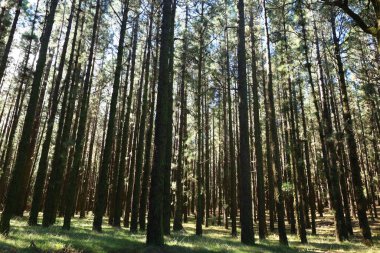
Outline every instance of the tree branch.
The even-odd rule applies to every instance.
[[[328,5],[333,6],[339,7],[342,11],[352,18],[353,20],[356,24],[358,26],[366,33],[371,34],[369,35],[375,36],[377,35],[377,31],[376,27],[371,26],[367,25],[363,19],[348,6],[348,1],[344,0],[343,1],[339,0],[333,1],[323,0],[324,4]]]

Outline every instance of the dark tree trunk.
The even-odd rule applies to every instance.
[[[47,128],[43,144],[36,177],[33,194],[32,201],[31,209],[28,222],[29,225],[37,225],[37,221],[38,213],[41,207],[42,203],[43,188],[44,188],[46,176],[48,168],[48,158],[51,140],[52,138],[55,119],[58,107],[59,99],[59,90],[62,79],[64,66],[71,29],[72,21],[74,13],[75,7],[75,1],[73,1],[67,27],[66,35],[62,49],[61,57],[58,69],[58,73],[54,82],[54,86],[51,97],[51,107],[49,116],[47,122]],[[79,7],[76,16],[76,23],[73,37],[72,42],[73,40],[72,47],[75,48],[75,44],[79,22],[80,9]],[[72,64],[73,60],[73,55],[70,56],[69,62],[69,66],[73,65]],[[71,72],[70,66],[67,73]],[[81,0],[78,6],[80,6],[82,1]]]
[[[92,131],[90,139],[87,164],[85,170],[83,180],[84,182],[81,188],[80,194],[79,197],[79,204],[78,208],[80,213],[80,218],[85,218],[86,214],[86,209],[87,199],[92,197],[91,196],[88,191],[90,184],[91,176],[93,169],[92,162],[94,150],[95,138],[95,133],[96,133],[98,117],[96,116],[95,115],[95,119],[92,123]],[[92,121],[92,118],[89,120]]]
[[[93,230],[100,231],[102,230],[102,220],[106,206],[106,195],[103,193],[105,192],[102,186],[104,181],[107,181],[109,168],[112,154],[112,148],[114,139],[117,105],[122,67],[122,63],[124,51],[124,45],[128,15],[129,1],[127,0],[124,3],[123,16],[120,31],[118,48],[114,78],[112,95],[110,108],[109,113],[107,131],[103,153],[102,162],[99,171],[99,179],[97,187],[97,191],[95,203],[94,213]],[[93,33],[93,39],[95,39],[97,26],[97,20],[98,19],[94,20]],[[97,0],[97,12],[95,17],[99,16],[98,12],[98,8],[100,9],[101,2]]]
[[[305,140],[305,144],[304,142],[305,147],[304,149],[305,153],[306,167],[307,174],[308,192],[308,205],[310,206],[311,216],[311,222],[312,234],[316,235],[316,226],[315,221],[316,217],[315,194],[313,184],[311,181],[311,175],[310,168],[311,170],[310,160],[309,147],[307,137],[307,133],[306,122],[303,103],[303,98],[301,99],[302,121],[303,129],[303,133]],[[298,8],[299,13],[300,11],[300,23],[302,32],[302,36],[304,49],[304,53],[306,61],[307,73],[308,71],[309,84],[314,88],[314,83],[312,75],[311,64],[309,58],[309,47],[307,43],[306,22],[304,17],[304,13],[303,8],[300,1]],[[302,92],[301,87],[299,92]],[[305,206],[306,210],[309,209]]]
[[[350,162],[351,172],[356,203],[359,222],[362,234],[365,240],[372,242],[372,238],[371,231],[368,221],[366,212],[367,210],[367,201],[362,189],[361,170],[358,157],[357,146],[354,133],[352,117],[350,108],[344,69],[340,53],[340,43],[336,33],[335,20],[335,15],[333,11],[331,13],[331,22],[333,38],[334,47],[334,51],[337,63],[339,83],[343,98],[343,109],[344,129],[346,133],[346,138]]]
[[[254,232],[253,228],[252,205],[251,177],[250,154],[248,119],[247,85],[246,62],[245,35],[244,4],[243,0],[238,0],[238,7],[239,18],[238,27],[238,85],[239,83],[238,90],[240,99],[239,110],[240,150],[239,162],[240,170],[240,212],[241,234],[241,242],[248,245],[254,244]]]
[[[280,243],[285,245],[289,245],[288,244],[285,227],[285,220],[284,222],[285,215],[283,199],[282,186],[282,176],[280,154],[279,147],[278,134],[276,124],[276,115],[274,103],[273,84],[272,78],[273,78],[271,63],[270,43],[269,34],[268,20],[267,15],[267,10],[265,6],[265,1],[264,1],[265,27],[267,37],[266,41],[268,60],[268,83],[267,88],[269,108],[268,112],[269,112],[268,118],[269,118],[270,137],[271,143],[270,141],[271,152],[273,159],[275,171],[276,188],[275,199],[276,203],[278,222],[278,228]]]
[[[146,133],[145,153],[143,174],[142,185],[142,190],[140,198],[139,220],[140,230],[145,231],[146,216],[147,200],[148,196],[149,182],[151,171],[151,150],[152,146],[151,144],[153,136],[154,111],[155,105],[155,92],[157,77],[157,70],[159,43],[159,30],[157,25],[155,49],[155,54],[153,62],[153,75],[151,91],[150,111],[149,120],[149,126]]]
[[[293,178],[296,208],[297,217],[298,233],[302,244],[303,243],[307,243],[306,231],[305,216],[305,201],[307,201],[307,197],[305,181],[304,168],[304,159],[302,153],[302,148],[299,135],[299,121],[296,91],[294,89],[294,85],[291,79],[289,66],[290,64],[289,60],[288,47],[285,18],[285,14],[283,11],[283,20],[284,42],[284,53],[286,58],[285,63],[287,65],[285,77],[287,81],[288,101],[288,110],[290,118],[289,119],[290,127],[289,131],[291,155],[294,170],[293,174]]]
[[[185,93],[186,88],[186,84],[187,70],[186,71],[187,63],[187,53],[188,49],[187,32],[188,24],[189,8],[187,3],[186,8],[185,29],[183,37],[183,41],[181,73],[180,96],[180,120],[179,133],[178,156],[177,164],[176,181],[176,194],[175,213],[174,217],[173,230],[176,231],[183,229],[182,223],[183,205],[184,200],[183,191],[183,182],[182,184],[183,176],[184,158],[185,138],[187,115],[187,99]]]
[[[20,82],[18,89],[16,99],[13,104],[15,104],[15,107],[12,114],[13,114],[12,120],[10,120],[10,126],[8,129],[5,140],[7,140],[6,147],[3,152],[3,157],[1,166],[3,170],[0,177],[0,206],[3,202],[5,197],[8,184],[9,175],[11,171],[11,166],[12,158],[14,151],[14,139],[16,136],[16,132],[21,112],[22,105],[24,99],[25,89],[23,89],[23,82]],[[8,122],[9,112],[6,122]]]
[[[164,183],[163,210],[163,229],[165,235],[170,235],[170,229],[171,207],[172,198],[171,191],[171,169],[172,159],[173,133],[172,129],[173,121],[173,85],[174,73],[173,69],[174,63],[174,39],[175,19],[177,0],[173,0],[171,8],[171,18],[169,43],[170,47],[169,62],[169,85],[168,104],[169,116],[170,114],[168,125],[171,126],[169,130],[167,135],[168,141],[167,145],[168,151],[166,154],[165,167]]]
[[[201,117],[202,83],[202,70],[203,64],[204,30],[204,0],[201,0],[201,8],[200,19],[201,27],[199,33],[199,52],[197,68],[197,94],[196,105],[197,115],[196,119],[197,125],[197,159],[196,170],[197,192],[196,217],[196,235],[201,236],[203,232],[202,226],[203,220],[203,211],[204,193],[203,188],[202,165],[202,156],[201,158],[202,150],[202,126]]]
[[[32,126],[32,133],[30,139],[29,147],[26,156],[30,157],[26,163],[24,169],[25,171],[19,186],[21,188],[20,197],[22,199],[27,200],[28,191],[29,183],[32,171],[33,163],[35,159],[36,154],[35,153],[35,149],[38,137],[41,119],[41,113],[45,96],[47,83],[48,81],[50,70],[52,63],[53,57],[51,54],[46,68],[43,82],[39,96],[39,100],[36,108],[35,117]],[[25,206],[25,201],[18,201],[15,207],[14,214],[22,218]]]
[[[113,226],[120,227],[120,221],[122,214],[122,201],[125,187],[124,182],[124,178],[127,165],[127,155],[130,119],[134,88],[135,67],[136,63],[136,57],[138,34],[138,18],[135,22],[132,34],[133,39],[132,42],[131,65],[131,69],[130,82],[128,98],[126,112],[122,117],[124,117],[124,121],[122,131],[121,129],[122,134],[121,138],[122,138],[120,155],[120,159],[119,164],[115,164],[118,166],[118,178],[115,196],[114,205],[115,205],[114,209]],[[106,195],[107,193],[107,179],[103,179],[99,178],[98,186],[96,187],[99,194]],[[106,204],[104,201],[104,206]]]
[[[136,167],[133,192],[133,196],[131,217],[131,221],[130,232],[137,232],[138,224],[138,217],[140,205],[141,179],[141,177],[143,166],[144,145],[146,124],[146,119],[148,111],[148,86],[150,81],[149,77],[150,73],[151,45],[153,24],[154,8],[154,3],[152,3],[151,6],[149,24],[148,34],[147,41],[147,48],[145,64],[145,74],[143,90],[142,106],[141,113],[139,130],[138,137],[139,138],[137,146],[136,163]]]
[[[82,156],[84,145],[85,134],[87,123],[87,115],[89,103],[90,95],[91,83],[92,82],[91,78],[93,70],[93,66],[97,33],[100,16],[101,0],[97,0],[96,5],[96,10],[93,23],[91,40],[85,77],[83,88],[82,100],[80,109],[78,130],[77,130],[75,146],[75,152],[74,156],[73,163],[68,175],[68,185],[64,201],[65,201],[64,223],[63,226],[64,229],[70,229],[71,217],[75,210],[76,198],[73,197],[77,191],[78,177],[80,168],[82,161]],[[67,165],[71,167],[71,164]]]
[[[229,201],[230,205],[231,229],[232,236],[237,236],[236,219],[237,213],[237,209],[236,200],[237,202],[236,193],[236,173],[235,152],[233,128],[232,113],[231,85],[230,68],[230,59],[228,46],[229,42],[228,35],[228,31],[226,31],[226,60],[227,82],[227,92],[228,114],[228,129],[229,141],[228,139],[229,147],[229,160],[228,167],[229,165],[230,187],[230,197]]]
[[[171,9],[172,1],[170,0],[163,0],[162,7],[161,41],[159,67],[157,104],[155,126],[154,151],[151,178],[151,184],[149,198],[149,208],[147,234],[147,245],[164,245],[163,228],[163,197],[164,185],[165,165],[168,149],[170,149],[167,144],[167,138],[172,127],[169,123],[170,121],[170,106],[168,103],[169,99],[168,96],[170,92],[169,77],[169,58],[171,45],[170,44],[170,32],[172,23],[171,21],[172,7]]]
[[[263,84],[264,102],[266,119],[265,120],[265,129],[266,151],[266,165],[268,181],[268,189],[267,208],[269,212],[269,227],[271,232],[274,232],[275,214],[275,197],[274,193],[275,189],[274,181],[273,162],[273,158],[271,150],[270,139],[269,104],[267,90],[267,85],[265,80],[265,76],[263,73]]]
[[[228,85],[224,85],[223,90],[223,145],[223,169],[224,167],[223,174],[223,191],[224,203],[223,207],[224,213],[224,225],[225,229],[228,229],[229,224],[228,220],[228,216],[229,206],[228,206],[230,198],[229,197],[229,174],[230,174],[228,162],[229,158],[229,151],[228,153],[229,147],[228,142],[229,138],[228,138],[227,113],[227,93]],[[229,82],[228,79],[228,74],[227,77],[227,83]]]

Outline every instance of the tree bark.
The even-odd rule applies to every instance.
[[[253,13],[251,10],[250,15],[250,27],[251,35],[250,33],[251,43],[252,71],[252,83],[253,107],[254,129],[254,138],[256,165],[257,179],[257,196],[258,204],[257,213],[259,224],[259,236],[260,240],[265,239],[267,233],[265,211],[265,198],[264,177],[263,162],[262,139],[261,135],[260,114],[259,82],[257,78],[256,53],[255,49],[256,45],[256,40],[254,30],[254,22]]]
[[[240,100],[239,109],[239,119],[240,141],[240,154],[239,158],[240,174],[240,212],[241,234],[241,242],[248,245],[254,244],[254,232],[253,228],[252,205],[251,177],[250,154],[248,119],[247,83],[245,38],[244,0],[238,0],[238,12],[239,14],[238,29],[238,91]]]
[[[344,129],[346,133],[346,139],[349,155],[352,179],[353,183],[355,199],[356,200],[358,217],[361,230],[364,239],[372,243],[372,239],[371,230],[368,221],[366,212],[367,210],[367,201],[362,189],[361,170],[358,157],[357,146],[354,133],[353,124],[346,83],[344,70],[342,61],[340,53],[340,43],[336,33],[335,20],[335,15],[333,11],[331,13],[331,22],[332,32],[334,47],[334,53],[336,58],[338,69],[338,76],[340,88],[343,98],[343,109]]]
[[[270,143],[271,153],[273,157],[274,167],[275,168],[276,190],[275,198],[277,210],[278,223],[278,227],[280,243],[287,246],[288,244],[288,240],[286,235],[285,224],[284,220],[285,216],[283,199],[282,186],[282,176],[280,155],[279,146],[278,135],[276,123],[276,116],[274,102],[273,87],[273,83],[272,78],[273,78],[271,62],[269,31],[267,14],[267,10],[265,4],[266,0],[263,3],[265,19],[266,40],[268,63],[268,80],[267,91],[269,107],[268,113],[270,134]]]
[[[184,157],[185,139],[187,111],[187,99],[185,95],[186,85],[187,69],[186,71],[187,63],[187,57],[188,45],[187,36],[188,30],[189,7],[186,2],[185,27],[183,38],[183,42],[181,70],[180,98],[180,120],[179,133],[178,156],[177,164],[176,181],[176,195],[175,212],[173,226],[173,230],[176,231],[183,229],[182,223],[183,205],[184,200],[183,191],[183,177]]]
[[[163,197],[164,185],[165,161],[168,150],[167,141],[168,131],[171,131],[172,126],[168,124],[171,116],[169,111],[168,96],[170,92],[169,77],[169,56],[171,47],[170,42],[171,17],[172,9],[171,10],[172,0],[163,0],[162,9],[161,38],[158,85],[157,104],[155,126],[154,151],[151,178],[151,184],[149,198],[149,208],[147,234],[147,245],[157,245],[159,246],[164,244],[163,229],[163,222],[162,218],[163,212]]]

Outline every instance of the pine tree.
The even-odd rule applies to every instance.
[[[164,0],[162,6],[161,40],[159,67],[158,83],[157,104],[155,126],[154,151],[152,167],[150,192],[149,195],[149,208],[147,234],[147,245],[157,245],[159,246],[164,244],[163,231],[163,222],[162,218],[163,210],[163,198],[165,158],[168,151],[167,140],[166,136],[172,127],[168,125],[170,116],[168,101],[169,89],[169,55],[171,46],[170,43],[171,15],[172,0]]]
[[[252,205],[251,176],[249,137],[248,120],[247,84],[246,63],[246,57],[245,38],[244,1],[242,0],[238,0],[238,7],[239,18],[238,27],[238,89],[240,100],[239,108],[240,152],[239,158],[240,174],[240,212],[241,234],[241,242],[249,245],[254,244],[254,232],[253,228]]]

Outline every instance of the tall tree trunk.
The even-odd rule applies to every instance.
[[[239,14],[238,29],[238,90],[240,99],[239,110],[240,150],[239,162],[240,170],[240,212],[241,234],[241,242],[248,245],[254,244],[254,232],[253,228],[252,205],[251,175],[250,156],[249,134],[248,123],[248,113],[247,90],[246,58],[245,39],[244,0],[238,0],[238,12]]]
[[[163,197],[164,185],[165,161],[169,147],[167,145],[167,137],[172,126],[168,124],[171,116],[169,111],[170,107],[168,103],[168,96],[170,92],[169,77],[169,58],[171,45],[170,44],[170,33],[172,22],[171,23],[172,7],[171,9],[172,1],[170,0],[163,0],[162,7],[161,41],[158,84],[157,104],[155,126],[154,151],[151,178],[151,184],[149,198],[149,208],[147,234],[147,245],[164,245],[163,228],[163,221],[162,217],[163,213]]]
[[[196,218],[196,235],[201,236],[203,232],[202,226],[203,220],[203,211],[204,193],[203,188],[202,165],[201,155],[202,151],[202,128],[201,115],[202,85],[203,75],[202,70],[203,64],[204,30],[204,0],[201,0],[201,8],[200,19],[201,27],[199,33],[199,52],[197,68],[197,94],[196,105],[197,115],[196,119],[197,125],[197,160],[196,171],[197,193]]]
[[[29,225],[37,225],[37,221],[38,213],[41,207],[42,203],[43,188],[44,188],[46,176],[48,168],[48,158],[51,140],[52,138],[55,119],[56,114],[58,109],[59,97],[59,90],[62,79],[66,56],[69,39],[71,31],[72,21],[75,9],[75,1],[73,1],[67,27],[66,35],[62,49],[61,57],[58,69],[58,73],[54,81],[54,85],[51,97],[51,104],[50,113],[47,122],[47,128],[43,144],[36,177],[33,194],[32,201],[31,209],[28,222]],[[72,52],[74,52],[77,35],[79,24],[80,8],[82,0],[80,0],[78,6],[78,10],[76,14],[76,23],[72,41]],[[73,60],[73,53],[71,53],[69,61],[69,66],[73,65],[72,64]],[[67,73],[71,72],[70,66]]]
[[[90,120],[93,126],[92,127],[92,132],[90,137],[89,144],[88,158],[84,174],[83,182],[84,181],[83,185],[82,185],[79,197],[79,204],[78,208],[80,213],[80,218],[85,218],[86,214],[86,209],[87,199],[92,197],[90,196],[92,195],[88,196],[89,192],[88,190],[90,185],[91,175],[93,170],[92,159],[94,151],[95,137],[97,126],[98,117],[96,116],[95,115],[95,119],[90,118]]]
[[[328,89],[323,91],[327,94],[325,94],[325,99],[329,99],[331,107],[331,111],[335,118],[334,122],[336,131],[337,140],[338,144],[336,149],[340,160],[340,167],[339,173],[340,181],[339,179],[343,205],[344,207],[345,223],[347,231],[351,235],[353,235],[353,230],[352,226],[350,208],[348,187],[347,183],[347,179],[351,179],[347,173],[348,162],[347,155],[345,151],[344,138],[343,138],[340,120],[341,119],[339,110],[337,109],[337,105],[335,93],[334,85],[330,80],[328,83]],[[328,70],[326,71],[329,77]],[[326,81],[323,81],[322,84]],[[325,102],[328,103],[328,100]]]
[[[142,104],[140,124],[139,129],[137,150],[136,159],[136,166],[133,193],[132,210],[131,217],[131,221],[130,232],[137,232],[138,224],[138,217],[140,205],[141,179],[141,177],[143,166],[144,145],[146,124],[146,119],[148,111],[148,93],[149,91],[148,86],[150,82],[149,76],[150,74],[151,45],[153,24],[154,10],[154,3],[151,3],[150,15],[147,42],[147,48],[145,64],[145,74],[143,92]]]
[[[165,235],[170,235],[170,229],[171,207],[172,198],[171,191],[171,169],[172,159],[173,133],[172,129],[173,121],[173,85],[174,73],[173,69],[174,63],[174,36],[176,8],[177,4],[177,0],[172,0],[171,13],[170,35],[169,40],[170,47],[169,62],[169,87],[168,102],[169,106],[168,108],[170,117],[168,123],[170,127],[167,137],[168,141],[167,145],[168,151],[166,155],[165,165],[164,188],[164,195],[163,199],[164,203],[163,210],[163,227]]]
[[[109,113],[107,131],[101,166],[99,173],[99,179],[97,189],[98,187],[102,188],[100,182],[107,180],[111,157],[112,155],[112,148],[114,140],[115,124],[117,105],[122,67],[122,63],[124,51],[124,45],[128,15],[129,7],[129,0],[126,0],[122,3],[124,4],[122,21],[120,31],[118,49],[116,63],[116,67],[114,77],[113,88]],[[95,205],[94,214],[93,229],[97,231],[101,231],[102,221],[106,205],[106,197],[104,193],[106,191],[97,191]],[[97,24],[96,25],[94,20],[94,36]],[[97,4],[101,5],[100,4],[99,0],[98,0]]]
[[[177,164],[176,181],[176,195],[175,212],[173,226],[173,230],[176,231],[183,229],[182,223],[183,205],[184,200],[183,191],[183,176],[184,158],[185,138],[187,115],[187,99],[185,95],[187,70],[186,71],[187,63],[188,44],[187,37],[188,30],[189,7],[186,1],[185,28],[183,38],[183,42],[181,70],[180,98],[180,120],[179,133],[178,156]]]
[[[229,42],[228,35],[228,29],[226,32],[226,60],[227,82],[227,92],[228,114],[228,131],[229,141],[228,139],[229,147],[229,160],[228,167],[229,165],[230,187],[230,197],[229,201],[230,205],[231,229],[232,236],[237,236],[236,219],[237,213],[237,209],[236,200],[237,202],[236,193],[236,176],[235,155],[234,136],[233,131],[232,110],[231,87],[230,64]]]
[[[78,177],[80,168],[82,161],[82,156],[84,145],[85,134],[87,123],[87,115],[89,103],[91,86],[91,78],[94,66],[93,65],[94,60],[95,48],[98,26],[99,21],[100,17],[101,0],[97,0],[96,5],[96,9],[93,23],[91,40],[85,77],[83,88],[83,93],[81,105],[80,109],[78,130],[76,135],[75,150],[73,164],[69,172],[68,179],[68,185],[66,194],[64,220],[63,229],[70,229],[71,217],[75,210],[75,203],[76,199],[73,197],[77,191]],[[67,165],[71,167],[71,164]],[[116,97],[117,100],[117,94]]]
[[[76,48],[75,47],[75,41],[72,41],[72,47],[70,55],[69,63],[74,63],[69,65],[65,79],[65,85],[57,133],[56,134],[55,147],[53,155],[51,172],[47,187],[43,215],[42,226],[49,226],[55,223],[57,208],[58,210],[58,202],[63,182],[63,176],[67,163],[69,150],[71,143],[71,137],[70,139],[76,97],[79,84],[80,81],[81,63],[79,63],[80,53],[82,49],[82,39],[81,37]],[[84,22],[85,18],[83,15],[81,26],[81,34],[83,34]],[[73,71],[71,72],[71,66],[73,66]]]
[[[3,170],[0,177],[0,205],[2,204],[5,197],[8,184],[9,175],[11,171],[12,158],[14,151],[14,140],[16,136],[16,132],[18,125],[20,117],[24,96],[26,89],[23,89],[23,82],[20,82],[17,93],[16,99],[14,102],[15,107],[13,111],[13,118],[10,125],[9,132],[8,130],[9,136],[4,140],[8,140],[6,143],[6,147],[3,152],[3,157],[1,166]],[[8,119],[5,121],[8,122]]]
[[[307,243],[306,231],[305,216],[305,202],[307,198],[306,188],[305,184],[304,167],[304,162],[299,134],[299,121],[297,101],[296,92],[293,87],[294,85],[292,80],[291,80],[289,56],[288,51],[288,45],[285,19],[286,17],[283,8],[283,20],[284,42],[284,50],[286,61],[287,66],[285,75],[287,82],[288,99],[290,119],[289,118],[290,128],[290,137],[290,145],[294,172],[293,173],[293,178],[296,208],[297,217],[298,233],[302,244],[303,243]]]
[[[335,20],[336,15],[335,15],[334,11],[331,11],[331,22],[332,32],[334,47],[334,52],[337,62],[339,83],[343,98],[343,109],[344,129],[346,133],[346,138],[348,149],[350,162],[352,181],[353,181],[354,193],[357,206],[357,210],[359,222],[362,234],[364,239],[372,243],[372,239],[371,230],[368,221],[366,212],[367,210],[367,202],[362,189],[361,170],[359,163],[357,148],[354,132],[348,95],[344,69],[340,53],[340,43],[336,33]]]
[[[24,66],[21,79],[20,79],[18,87],[13,91],[17,91],[17,95],[12,97],[11,101],[8,100],[9,93],[14,90],[9,87],[4,103],[1,115],[2,118],[6,104],[10,102],[13,106],[9,108],[6,119],[3,125],[2,136],[0,146],[3,147],[1,159],[1,166],[3,170],[0,176],[0,204],[2,204],[5,197],[8,184],[9,175],[11,171],[12,164],[14,156],[14,148],[13,146],[15,137],[17,137],[17,130],[22,108],[24,103],[24,99],[28,92],[27,86],[23,87],[24,86],[26,77],[28,76],[25,61],[29,59],[30,52],[27,48],[25,55],[25,59],[23,62]],[[1,87],[4,82],[2,82],[0,86]],[[4,148],[3,145],[3,141],[4,143]]]
[[[273,158],[270,142],[270,136],[269,107],[269,101],[267,90],[267,85],[265,77],[264,64],[264,60],[262,61],[263,75],[263,90],[265,113],[266,117],[265,122],[265,129],[266,151],[266,165],[268,181],[268,201],[267,208],[269,212],[269,227],[271,232],[274,232],[275,214],[275,199],[274,190],[275,192],[274,178],[273,165],[274,167]]]
[[[127,163],[127,155],[130,119],[134,88],[135,71],[136,63],[136,56],[139,26],[137,18],[134,25],[132,34],[133,40],[132,39],[131,68],[130,81],[128,98],[126,112],[122,117],[124,117],[124,121],[122,131],[122,147],[120,153],[121,160],[115,165],[118,166],[118,178],[115,196],[114,205],[115,203],[114,212],[115,212],[114,217],[113,226],[120,227],[120,221],[122,214],[122,201],[125,187],[124,183],[124,179]],[[106,196],[107,192],[107,179],[99,177],[99,181],[97,187],[97,192],[103,196]],[[106,205],[105,201],[102,205]]]
[[[229,224],[228,220],[229,210],[229,204],[230,200],[229,195],[230,191],[229,190],[229,174],[230,174],[228,162],[229,158],[229,151],[228,153],[229,147],[228,142],[229,140],[228,133],[228,129],[227,102],[228,85],[229,79],[228,81],[229,75],[227,71],[227,85],[224,85],[223,90],[223,106],[222,104],[223,110],[223,169],[224,167],[223,174],[223,191],[224,203],[223,207],[224,211],[224,225],[225,229],[228,229]],[[227,66],[227,64],[223,64],[222,66]],[[224,68],[221,69],[224,70]]]
[[[278,136],[276,124],[276,116],[274,103],[273,84],[272,78],[273,78],[271,63],[270,43],[269,34],[268,20],[267,15],[267,10],[265,6],[265,0],[264,2],[265,26],[266,34],[267,38],[266,39],[267,52],[268,62],[268,83],[267,88],[269,108],[269,113],[268,117],[270,122],[269,122],[271,146],[271,153],[272,153],[275,170],[276,190],[277,190],[275,194],[276,198],[276,203],[278,222],[279,239],[281,244],[288,245],[285,227],[285,222],[284,220],[285,216],[283,199],[282,186],[282,179],[281,162],[280,157]]]
[[[32,172],[33,163],[35,159],[35,149],[37,141],[40,126],[42,109],[46,91],[47,84],[52,63],[53,55],[49,55],[50,59],[47,63],[47,66],[45,71],[44,78],[39,97],[39,100],[37,105],[36,110],[34,121],[32,125],[32,132],[28,150],[26,156],[31,158],[26,162],[25,167],[25,171],[19,186],[21,189],[20,196],[21,194],[21,199],[27,200],[28,189],[30,176]],[[25,201],[18,201],[15,207],[14,214],[22,218],[25,206]]]
[[[301,109],[302,117],[303,133],[305,140],[305,144],[304,142],[305,147],[304,149],[305,153],[306,167],[307,174],[308,192],[308,201],[310,206],[311,214],[311,222],[312,234],[316,235],[316,226],[315,221],[316,217],[315,196],[314,188],[312,182],[311,183],[310,160],[309,148],[307,137],[306,121],[305,116],[303,103],[303,99],[301,99]],[[303,8],[301,0],[299,3],[298,10],[300,13],[300,22],[302,33],[303,44],[304,52],[303,52],[306,60],[306,64],[308,75],[309,80],[309,84],[314,88],[314,83],[312,75],[311,64],[309,58],[309,47],[307,42],[306,23]],[[302,92],[301,87],[299,92]]]
[[[151,144],[153,136],[154,113],[155,103],[155,92],[157,77],[157,73],[159,42],[159,30],[157,24],[156,31],[155,56],[153,62],[153,74],[151,92],[150,110],[149,121],[149,126],[146,133],[145,153],[143,174],[142,185],[142,190],[140,198],[139,221],[140,226],[140,230],[145,231],[146,216],[147,200],[148,196],[149,182],[151,171],[151,150],[152,146]]]
[[[259,238],[262,240],[266,238],[267,230],[266,226],[265,207],[265,197],[264,180],[263,159],[262,142],[260,120],[260,106],[259,89],[259,85],[257,77],[256,54],[255,48],[256,46],[256,39],[255,37],[253,12],[251,10],[250,15],[250,36],[251,40],[252,72],[252,84],[253,106],[254,128],[255,143],[254,141],[255,148],[255,152],[257,177],[257,197],[258,205],[257,212],[259,224]]]

